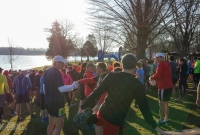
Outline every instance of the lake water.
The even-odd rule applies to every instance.
[[[39,67],[47,65],[51,65],[52,63],[52,61],[48,61],[44,55],[40,56],[16,56],[17,58],[18,59],[13,62],[13,68],[14,70],[23,69],[23,70],[26,69],[30,69],[35,67]],[[11,66],[10,65],[7,59],[8,57],[4,55],[0,55],[0,67],[4,69],[10,69]],[[81,59],[82,58],[78,56],[76,57],[72,56],[74,57],[68,57],[67,61],[68,60],[70,62],[80,61]],[[95,60],[98,58],[96,57],[94,58],[90,58],[90,60]],[[85,60],[88,58],[84,57],[83,56],[83,60]]]

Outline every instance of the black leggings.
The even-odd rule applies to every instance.
[[[188,89],[187,79],[188,79],[189,74],[187,74],[186,77],[186,89]]]
[[[180,96],[183,97],[185,96],[186,90],[186,80],[188,79],[180,77],[179,80],[179,88]],[[184,90],[184,92],[182,92],[182,87]]]

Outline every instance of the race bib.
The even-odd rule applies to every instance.
[[[65,108],[59,108],[58,116],[61,117],[59,116],[64,116],[65,114]]]

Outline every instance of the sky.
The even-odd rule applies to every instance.
[[[89,26],[85,25],[87,16],[86,12],[88,5],[84,0],[0,0],[0,47],[8,46],[8,38],[13,41],[16,47],[33,48],[48,48],[48,43],[46,39],[49,34],[50,33],[44,32],[44,28],[51,28],[51,24],[56,20],[68,20],[75,25],[74,31],[80,33],[80,36],[84,38],[90,33]]]

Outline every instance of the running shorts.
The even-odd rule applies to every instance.
[[[16,98],[16,103],[20,104],[21,103],[26,103],[30,102],[30,99],[28,94],[25,94],[21,95],[17,95]]]
[[[172,93],[172,89],[162,89],[158,91],[158,97],[160,101],[169,101]]]
[[[6,102],[9,103],[13,102],[14,100],[13,96],[9,93],[6,93],[5,96]]]
[[[64,106],[62,107],[58,107],[58,105],[49,104],[45,104],[45,108],[47,109],[49,115],[51,115],[53,117],[60,117],[65,116],[66,112],[65,114],[65,110]]]

